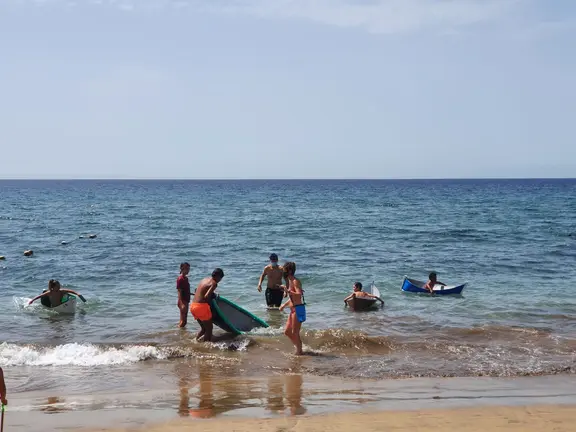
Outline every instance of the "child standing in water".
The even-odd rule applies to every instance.
[[[306,319],[305,303],[303,297],[303,291],[301,282],[295,277],[296,265],[294,262],[288,262],[283,266],[288,286],[282,287],[287,293],[290,299],[278,308],[281,312],[288,304],[291,309],[290,315],[287,320],[284,334],[292,341],[296,349],[295,355],[303,355],[302,342],[300,334],[302,324]]]
[[[178,327],[182,328],[186,326],[187,322],[188,310],[191,297],[190,284],[187,276],[190,270],[190,265],[187,261],[180,264],[180,274],[177,280],[178,302],[177,304],[180,311],[180,319]]]

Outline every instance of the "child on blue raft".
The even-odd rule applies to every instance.
[[[429,274],[429,279],[424,288],[430,292],[430,294],[433,294],[433,290],[436,285],[447,286],[444,283],[437,280],[437,275],[434,271]]]

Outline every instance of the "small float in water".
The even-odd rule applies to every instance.
[[[405,292],[418,293],[422,293],[431,294],[428,290],[424,288],[427,282],[420,281],[415,279],[409,278],[405,275],[402,286],[401,290]],[[462,294],[463,289],[466,287],[467,283],[462,284],[454,286],[446,286],[438,284],[433,287],[433,294],[438,295],[457,295]]]
[[[267,323],[231,301],[219,295],[215,295],[210,302],[213,323],[224,331],[237,335],[249,332],[256,328],[266,328],[270,327]]]
[[[364,311],[372,309],[380,305],[380,300],[374,298],[364,297],[353,297],[346,301],[346,305],[353,311]],[[380,293],[376,286],[372,282],[371,289],[371,294],[376,297],[380,298]],[[384,306],[384,302],[382,301],[380,306]]]
[[[62,303],[60,305],[52,307],[51,305],[50,298],[47,296],[41,298],[41,303],[44,308],[48,309],[52,312],[55,312],[61,314],[65,314],[72,315],[76,313],[77,299],[75,295],[69,294],[65,294],[62,299]]]
[[[61,288],[60,282],[56,280],[49,280],[49,289],[44,291],[38,296],[29,301],[27,305],[30,305],[38,299],[44,308],[57,313],[71,315],[76,313],[77,297],[83,302],[87,301],[81,294],[71,290]],[[62,295],[58,300],[58,304],[53,306],[52,302],[51,295],[55,295],[59,293]]]

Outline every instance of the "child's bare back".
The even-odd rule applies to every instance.
[[[217,285],[212,277],[207,277],[202,279],[198,285],[195,292],[193,300],[194,303],[207,303],[208,301],[206,294],[214,285]]]

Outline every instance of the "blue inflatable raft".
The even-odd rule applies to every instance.
[[[424,293],[429,294],[429,291],[424,288],[427,282],[418,281],[418,280],[409,278],[405,275],[402,286],[402,291],[406,292],[417,293]],[[457,295],[461,294],[467,283],[455,286],[451,286],[435,285],[433,288],[433,293],[436,295]]]

